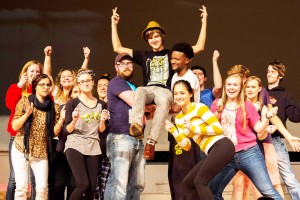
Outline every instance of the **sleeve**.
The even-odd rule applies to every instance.
[[[192,126],[190,134],[192,133],[204,135],[219,135],[223,134],[223,129],[220,123],[217,118],[209,109],[206,105],[199,103],[198,103],[196,109],[197,107],[197,117],[201,119],[204,123],[194,126],[193,124]]]
[[[20,88],[16,85],[18,84],[13,84],[8,88],[5,99],[6,103],[6,107],[11,110],[15,109],[16,106],[19,100],[21,99],[22,95],[22,88]]]
[[[15,108],[15,113],[13,119],[13,120],[18,119],[22,116],[24,115],[25,111],[25,103],[27,99],[26,97],[22,97],[18,102]]]
[[[263,104],[266,106],[269,106],[267,105],[271,104],[270,99],[270,97],[267,91],[263,86],[261,90]]]
[[[143,61],[144,59],[142,58],[146,57],[145,52],[146,51],[138,50],[133,50],[133,61],[137,64],[141,66],[142,66]]]
[[[173,136],[180,147],[184,149],[185,151],[189,151],[191,147],[191,143],[190,138],[187,137],[183,132],[179,132],[179,131],[180,130],[175,127],[174,127],[170,130],[169,131]]]
[[[130,86],[127,83],[124,79],[118,78],[120,79],[115,79],[110,81],[114,81],[110,84],[109,85],[110,87],[109,88],[110,92],[115,96],[117,96],[121,93],[125,91],[131,90]]]
[[[60,112],[59,105],[55,103],[54,104],[55,112],[55,116],[54,125],[56,125],[59,120],[60,116]]]
[[[253,128],[258,121],[260,120],[260,116],[255,108],[252,104],[253,103],[247,102],[245,104],[246,114],[247,122],[249,125],[249,126]]]
[[[78,103],[79,99],[78,101],[78,98],[74,98],[76,99],[72,99],[68,101],[66,105],[65,120],[64,129],[65,129],[67,125],[71,123],[73,119],[72,117],[72,113],[76,107]]]
[[[291,122],[296,122],[294,123],[300,122],[300,104],[295,102],[292,98],[291,95],[288,95],[286,98],[287,105],[285,110],[286,114],[286,115]]]
[[[212,104],[210,108],[211,112],[214,113],[217,111],[217,101],[220,99],[215,99]]]

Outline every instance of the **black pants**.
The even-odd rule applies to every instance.
[[[213,196],[208,186],[209,181],[221,171],[231,160],[235,153],[235,148],[231,140],[226,137],[221,139],[214,144],[211,148],[207,157],[199,162],[187,175],[184,179],[182,183],[183,188],[183,192],[186,200],[193,200],[197,199],[206,200],[212,200]]]
[[[67,198],[65,199],[69,200],[71,194],[75,188],[76,187],[76,183],[73,175],[65,155],[63,152],[56,152],[55,157],[55,159],[49,162],[49,172],[48,183],[49,191],[48,196],[49,194],[49,200],[64,200],[65,198],[65,190],[67,187]],[[54,140],[54,146],[56,149],[56,147],[58,140]]]
[[[186,151],[179,147],[179,146],[174,138],[170,133],[169,136],[169,140],[170,144],[169,155],[168,176],[170,189],[172,200],[182,200],[184,199],[184,195],[183,188],[181,183],[184,178],[201,159],[201,152],[199,146],[193,141],[191,141],[191,147],[190,151]]]
[[[84,200],[93,200],[96,187],[97,176],[97,172],[99,167],[99,155],[93,156],[84,155],[74,149],[70,148],[66,150],[66,156],[71,169],[76,181],[76,187],[72,193],[70,197],[70,200],[81,200],[83,197],[83,193],[85,196]]]

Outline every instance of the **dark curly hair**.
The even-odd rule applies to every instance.
[[[192,59],[194,56],[194,52],[192,47],[187,43],[178,43],[174,45],[172,49],[172,51],[176,51],[184,53],[186,57],[189,57],[187,58]]]

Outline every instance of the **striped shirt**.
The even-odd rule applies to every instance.
[[[175,121],[175,126],[171,129],[169,131],[174,137],[177,142],[184,150],[188,151],[191,147],[191,143],[190,139],[192,139],[199,145],[201,150],[207,154],[212,145],[217,141],[225,137],[223,134],[223,129],[216,116],[211,112],[207,106],[201,103],[192,103],[188,109],[186,114],[182,113],[182,111],[176,116]],[[184,127],[184,121],[189,121],[192,126],[190,130]]]

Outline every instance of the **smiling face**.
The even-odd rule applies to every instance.
[[[191,98],[193,95],[193,93],[190,93],[187,88],[183,83],[179,83],[179,84],[174,85],[173,93],[174,97],[174,102],[182,108],[184,108],[188,106],[191,102]]]
[[[29,66],[26,72],[28,77],[28,82],[31,84],[34,77],[40,74],[41,73],[40,68],[41,67],[37,64],[33,64]]]
[[[173,51],[172,54],[171,59],[172,69],[178,73],[186,69],[187,71],[188,64],[190,60],[191,59],[187,58],[183,52],[175,51]]]
[[[236,101],[241,91],[242,85],[241,78],[238,76],[231,76],[227,78],[225,82],[225,89],[224,87],[227,97],[227,99],[232,101]]]
[[[99,79],[97,85],[97,92],[99,96],[99,98],[103,100],[106,99],[107,93],[107,89],[109,81],[106,79]]]
[[[71,71],[67,70],[65,70],[61,72],[60,79],[60,83],[63,88],[69,88],[73,86],[74,82],[74,75]]]
[[[247,98],[248,101],[257,101],[258,99],[258,95],[261,90],[261,86],[260,88],[259,83],[258,81],[254,79],[254,80],[247,81],[245,87],[245,94]]]
[[[274,87],[278,86],[280,81],[282,77],[280,77],[279,72],[273,68],[274,67],[270,65],[268,66],[267,77],[268,85]]]
[[[157,33],[159,32],[154,32],[153,34],[149,35],[147,39],[148,43],[151,47],[154,52],[160,51],[164,49],[163,44],[163,39],[161,35],[162,34]]]

